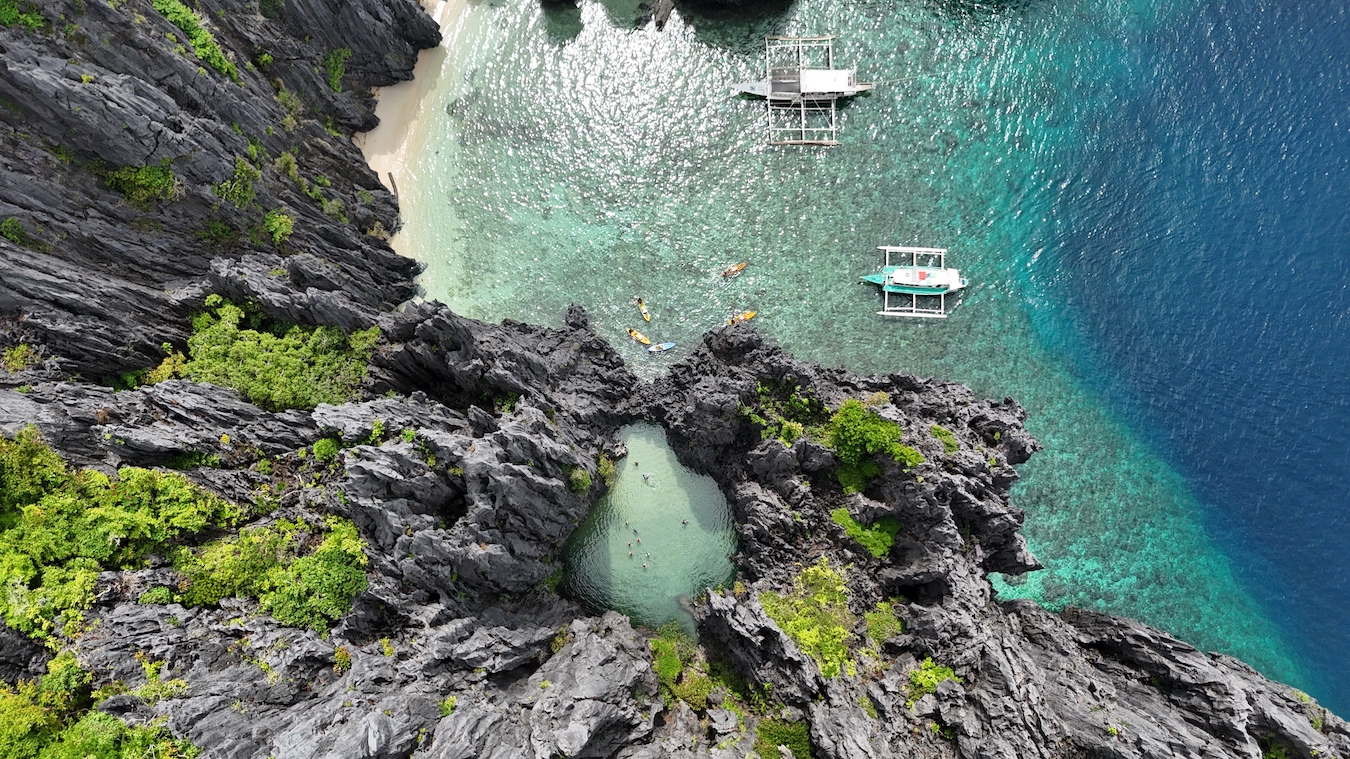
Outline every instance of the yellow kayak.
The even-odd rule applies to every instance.
[[[721,273],[721,277],[726,278],[735,276],[745,269],[748,264],[745,262],[741,262],[727,268]]]
[[[631,338],[640,343],[646,345],[650,345],[651,343],[650,339],[635,329],[629,328],[626,331]]]
[[[734,324],[742,322],[746,322],[755,317],[757,313],[756,311],[745,311],[735,315],[728,320],[728,324]]]
[[[651,320],[651,315],[643,299],[639,297],[636,302],[638,308],[645,321],[650,322]]]

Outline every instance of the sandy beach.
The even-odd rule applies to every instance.
[[[443,36],[442,45],[421,52],[414,68],[414,79],[388,87],[376,89],[378,126],[369,132],[354,135],[353,140],[386,188],[398,195],[398,182],[405,173],[409,156],[416,154],[408,138],[414,133],[413,127],[424,114],[425,97],[434,85],[437,74],[444,63],[448,45],[453,36],[448,33],[466,9],[466,0],[423,0],[422,6],[437,23]]]

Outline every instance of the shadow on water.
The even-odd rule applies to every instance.
[[[734,567],[729,558],[736,545],[729,505],[712,478],[695,474],[679,464],[661,428],[647,423],[626,427],[620,435],[630,454],[617,462],[615,487],[593,507],[587,518],[572,535],[565,550],[565,592],[594,609],[614,609],[629,616],[635,624],[654,626],[674,620],[691,629],[692,620],[681,601],[710,587],[723,586],[734,577]]]

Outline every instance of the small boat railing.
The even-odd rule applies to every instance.
[[[946,293],[923,295],[908,293],[892,293],[883,288],[883,309],[875,313],[884,316],[893,316],[935,318],[947,318],[945,298]],[[877,246],[885,255],[884,267],[928,267],[945,269],[945,256],[948,249],[898,246]],[[931,303],[931,299],[937,298],[938,308],[923,307],[920,302],[920,298],[928,299],[923,303]],[[898,301],[894,305],[890,302],[893,297]],[[897,257],[897,261],[892,260],[893,254]]]

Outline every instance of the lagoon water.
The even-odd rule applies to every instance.
[[[712,477],[692,473],[679,464],[661,428],[647,423],[626,427],[619,435],[629,454],[618,461],[614,487],[592,509],[588,517],[570,537],[565,551],[566,593],[598,608],[612,608],[627,614],[635,624],[655,626],[676,620],[692,630],[692,619],[682,608],[681,599],[698,595],[706,588],[729,584],[736,571],[728,556],[735,550],[735,532],[727,502]]]
[[[1030,0],[992,3],[808,0],[733,17],[678,16],[661,32],[635,27],[637,0],[586,2],[578,9],[545,9],[530,0],[471,3],[449,32],[408,142],[409,162],[398,178],[405,223],[396,246],[427,263],[425,293],[471,316],[557,323],[569,302],[580,302],[641,375],[652,377],[735,310],[757,309],[757,326],[800,356],[865,372],[901,370],[965,381],[982,394],[1020,399],[1045,450],[1024,466],[1015,499],[1027,511],[1026,534],[1046,570],[997,583],[1001,594],[1090,607],[1141,618],[1200,646],[1237,655],[1271,676],[1307,690],[1344,715],[1350,712],[1350,423],[1350,13],[1342,3],[1214,0]],[[764,34],[839,34],[835,55],[880,85],[841,110],[842,145],[830,149],[766,146],[762,103],[731,97],[723,85],[759,74]],[[886,321],[873,315],[879,300],[856,279],[876,267],[881,243],[945,246],[973,285],[949,321]],[[644,354],[623,335],[629,325],[681,346],[662,357]],[[716,273],[737,260],[750,263],[742,277],[724,282]],[[652,305],[653,323],[639,324],[632,297]]]

